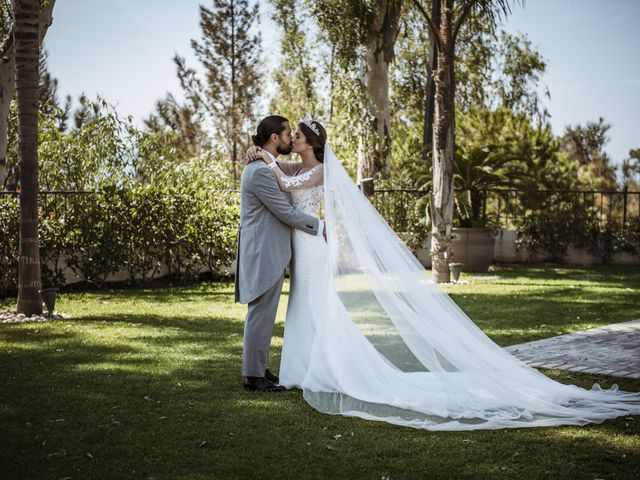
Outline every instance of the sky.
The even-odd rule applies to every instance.
[[[92,97],[99,95],[118,106],[118,112],[133,116],[137,124],[154,109],[155,102],[169,91],[181,98],[172,58],[177,53],[186,58],[188,63],[195,66],[196,62],[190,49],[190,39],[199,37],[198,5],[212,3],[206,0],[57,0],[54,10],[54,20],[45,40],[50,73],[59,80],[59,95],[76,97],[83,92]],[[615,163],[621,163],[630,149],[640,147],[640,27],[640,0],[527,0],[524,7],[517,5],[503,26],[507,31],[525,33],[546,59],[548,66],[543,81],[551,92],[551,99],[546,101],[554,132],[560,135],[566,126],[598,120],[601,116],[612,125],[607,151]],[[277,48],[278,34],[270,18],[270,8],[261,0],[261,28],[266,50]]]

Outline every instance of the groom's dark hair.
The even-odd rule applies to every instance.
[[[290,121],[286,118],[278,115],[271,115],[262,119],[258,125],[256,134],[252,136],[252,141],[255,146],[263,147],[269,140],[270,136],[274,133],[280,135],[285,128],[284,123]]]

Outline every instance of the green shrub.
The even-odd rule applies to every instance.
[[[17,281],[17,268],[19,229],[19,205],[17,197],[6,195],[0,196],[0,297],[7,295],[8,291],[15,289]]]
[[[239,197],[236,192],[215,190],[191,191],[175,185],[150,184],[123,188],[105,187],[92,194],[73,195],[58,203],[55,209],[53,205],[42,212],[39,221],[40,247],[44,286],[60,286],[64,284],[65,272],[71,271],[84,281],[102,289],[109,275],[125,269],[130,283],[145,283],[157,278],[163,263],[168,266],[171,277],[180,280],[196,279],[203,269],[215,276],[234,260],[237,229],[239,221]],[[0,228],[3,233],[0,237],[0,295],[16,289],[19,209],[17,199],[5,197],[0,200]]]
[[[518,238],[515,243],[519,246],[524,246],[532,251],[540,251],[549,253],[554,261],[561,261],[566,255],[569,247],[584,248],[589,253],[601,259],[603,263],[609,263],[615,254],[625,252],[640,256],[640,219],[633,219],[628,222],[624,229],[617,222],[610,220],[602,222],[591,212],[572,205],[563,205],[551,210],[543,211],[525,218],[523,225],[518,230]]]

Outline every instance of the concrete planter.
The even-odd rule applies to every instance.
[[[431,234],[428,234],[427,236],[413,252],[415,256],[422,265],[426,268],[430,268],[431,266],[430,245],[431,247]],[[406,232],[401,232],[397,234],[400,239],[406,244],[412,242],[415,238],[415,234]]]
[[[460,275],[464,268],[464,264],[462,263],[449,263],[449,266],[452,279],[453,282],[458,282]]]
[[[464,271],[469,272],[486,272],[494,259],[495,245],[495,235],[493,230],[489,228],[453,228],[452,261],[458,263],[464,263]]]
[[[518,232],[511,230],[498,230],[496,235],[495,246],[495,254],[494,259],[496,262],[509,263],[521,263],[552,262],[552,256],[546,252],[532,251],[528,250],[525,245],[518,245],[516,242],[518,238]]]

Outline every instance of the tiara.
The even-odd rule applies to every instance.
[[[320,132],[318,128],[314,123],[314,121],[309,114],[306,114],[299,122],[304,124],[312,130],[316,135],[320,136]]]

